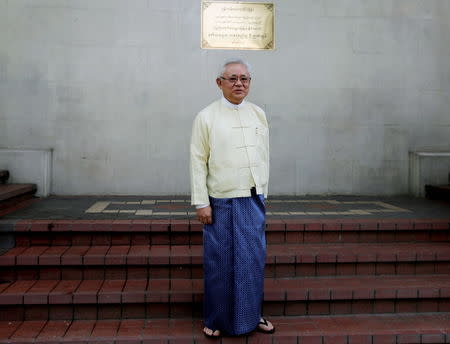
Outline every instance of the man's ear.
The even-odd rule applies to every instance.
[[[219,88],[221,88],[221,86],[222,80],[220,78],[216,78],[216,83]]]

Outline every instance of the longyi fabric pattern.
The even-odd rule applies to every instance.
[[[213,210],[213,224],[204,226],[203,236],[204,252],[204,316],[205,326],[211,329],[217,329],[230,335],[238,335],[250,332],[255,329],[260,319],[264,284],[264,270],[266,251],[265,228],[265,209],[263,196],[252,193],[252,197],[228,198],[210,198],[210,203]]]

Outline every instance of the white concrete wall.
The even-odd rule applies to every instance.
[[[450,0],[274,0],[276,7],[276,50],[265,52],[200,50],[200,0],[0,0],[0,146],[54,148],[52,192],[56,194],[185,194],[189,192],[188,163],[188,145],[192,120],[198,111],[220,95],[213,81],[217,67],[226,57],[239,56],[247,59],[254,65],[253,84],[249,99],[265,108],[271,125],[272,170],[270,192],[274,194],[304,194],[341,193],[364,194],[399,194],[408,192],[408,151],[424,149],[450,149]]]

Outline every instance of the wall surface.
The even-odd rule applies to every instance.
[[[0,0],[0,147],[53,148],[52,194],[189,194],[188,146],[192,121],[197,112],[220,95],[214,81],[218,67],[227,57],[240,56],[250,61],[254,68],[250,100],[266,109],[271,129],[271,175],[270,194],[400,194],[408,192],[408,151],[424,149],[449,150],[450,144],[450,0],[275,0],[276,51],[200,50],[200,0]]]

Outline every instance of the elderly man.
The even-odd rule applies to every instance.
[[[192,204],[196,206],[197,219],[204,224],[203,238],[204,250],[204,334],[209,337],[218,337],[222,334],[235,335],[243,334],[256,330],[267,333],[273,333],[275,329],[272,324],[261,316],[265,255],[265,212],[264,197],[267,197],[267,189],[269,173],[269,150],[268,125],[264,111],[257,106],[244,100],[249,91],[251,79],[249,65],[241,60],[232,60],[225,63],[216,81],[223,94],[222,98],[209,105],[198,114],[193,125],[190,149],[191,169],[191,188]]]

